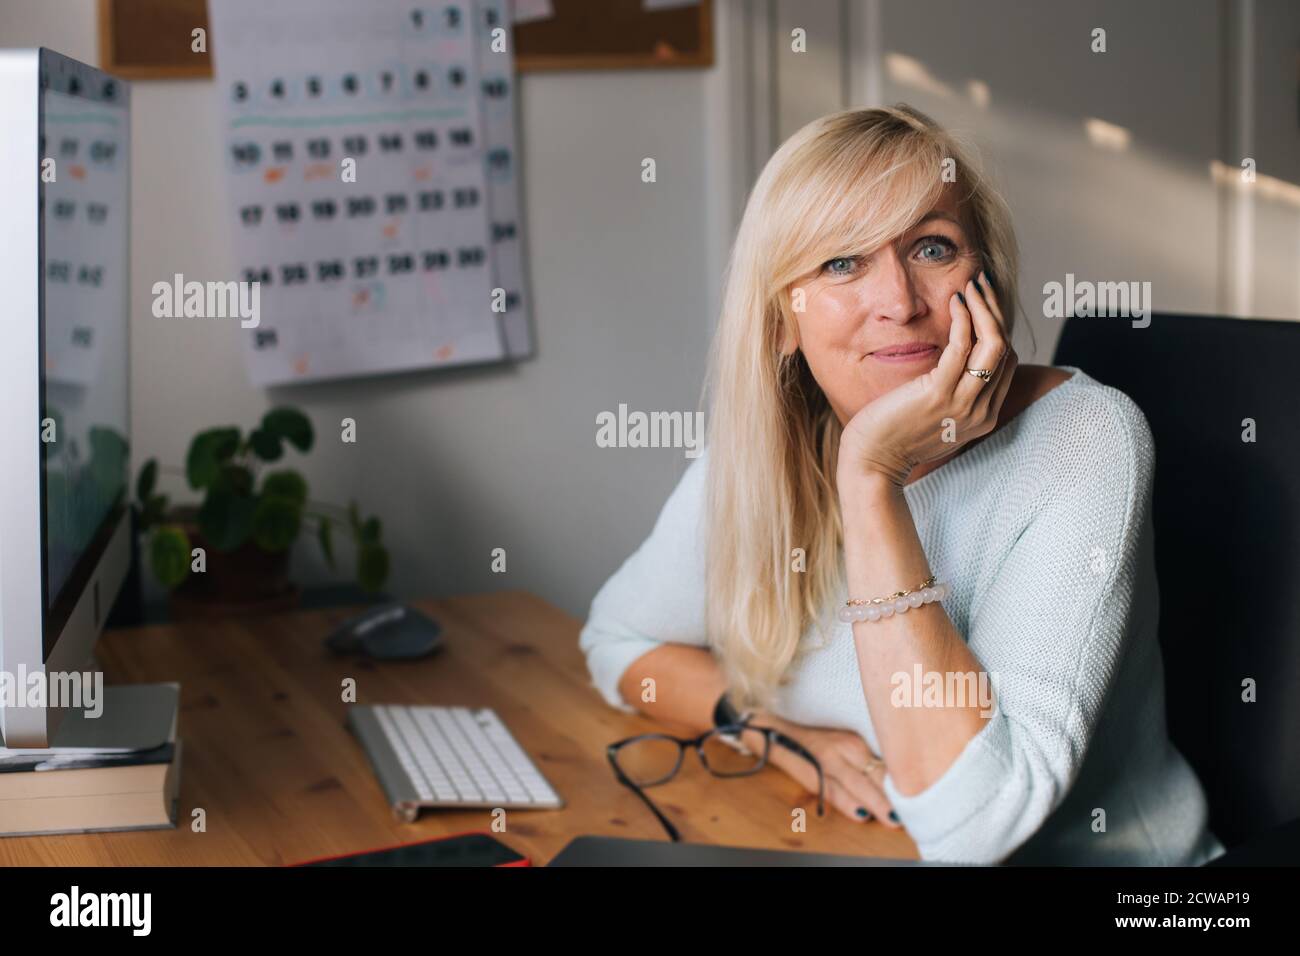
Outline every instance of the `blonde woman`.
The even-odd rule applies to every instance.
[[[667,501],[650,536],[599,591],[580,639],[594,684],[613,707],[704,730],[738,710],[802,744],[821,764],[827,801],[851,819],[907,828],[924,860],[1196,865],[1224,851],[1209,829],[1203,788],[1166,734],[1150,517],[1154,449],[1146,420],[1131,399],[1072,367],[1019,365],[1009,342],[1017,299],[1017,253],[1008,210],[947,132],[906,107],[840,112],[806,125],[775,152],[752,191],[734,246],[710,368],[708,444]],[[817,770],[792,750],[773,745],[769,760],[816,794]],[[761,750],[765,738],[747,730],[744,745]]]

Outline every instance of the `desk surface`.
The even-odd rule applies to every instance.
[[[593,834],[667,840],[660,824],[634,794],[616,782],[603,751],[608,742],[665,726],[609,708],[591,686],[577,640],[580,622],[527,592],[504,592],[414,603],[442,624],[446,643],[441,653],[424,661],[378,664],[333,656],[322,647],[323,635],[351,614],[348,610],[304,611],[252,620],[159,625],[107,633],[97,649],[109,684],[178,680],[181,684],[180,735],[184,741],[178,826],[173,830],[0,839],[0,865],[277,865],[492,826],[489,810],[425,810],[413,825],[394,819],[362,749],[344,725],[343,679],[356,678],[357,702],[492,706],[567,803],[562,810],[508,810],[502,840],[540,865],[549,861],[574,836]],[[746,779],[721,781],[689,763],[675,780],[650,792],[687,841],[915,859],[916,849],[904,832],[849,820],[829,805],[825,817],[816,817],[815,797],[774,767]],[[807,833],[791,832],[791,809],[807,807]],[[190,829],[196,807],[206,811],[206,833]]]

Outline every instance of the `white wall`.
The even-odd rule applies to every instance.
[[[1235,202],[1246,204],[1244,224],[1248,241],[1239,258],[1245,276],[1240,310],[1266,317],[1300,318],[1300,171],[1300,4],[1292,0],[1240,0],[1232,5],[1233,17],[1249,38],[1248,55],[1233,63],[1234,73],[1239,78],[1231,93],[1247,114],[1243,142],[1230,137],[1224,161],[1239,177],[1232,191]],[[1255,158],[1259,177],[1254,187],[1248,189],[1238,185],[1242,157]]]
[[[1034,361],[1049,362],[1062,322],[1042,315],[1043,283],[1067,276],[1097,281],[1151,281],[1154,304],[1162,311],[1216,311],[1218,199],[1207,165],[1219,152],[1222,76],[1218,68],[1217,0],[1180,0],[1175,33],[1173,4],[1160,2],[1136,4],[1115,0],[1085,4],[1025,4],[1002,0],[972,5],[939,0],[922,7],[884,4],[885,99],[907,99],[978,143],[1012,208],[1022,252],[1021,299],[1037,345]],[[1093,118],[1123,129],[1129,137],[1127,149],[1111,150],[1090,143],[1084,123]],[[907,57],[952,93],[924,92],[900,57]],[[1106,53],[1091,52],[1091,30],[1106,29]],[[971,82],[985,84],[989,105],[981,108],[972,95]],[[1018,347],[1029,358],[1028,343],[1022,333]]]
[[[221,144],[211,81],[133,83],[132,428],[136,461],[152,455],[179,466],[195,429],[228,422],[251,426],[270,403],[294,402],[310,413],[320,432],[317,449],[301,463],[315,498],[342,503],[352,496],[381,516],[394,562],[391,589],[401,597],[523,587],[583,616],[595,590],[643,538],[687,462],[679,449],[606,450],[595,447],[596,413],[626,403],[631,409],[689,412],[697,408],[726,244],[734,227],[736,190],[730,173],[736,87],[727,74],[730,31],[717,37],[720,68],[705,70],[524,74],[520,83],[521,143],[528,269],[538,348],[536,357],[512,367],[483,367],[263,391],[246,384],[237,325],[155,319],[150,310],[150,285],[177,272],[196,278],[229,278],[236,274],[226,228]],[[0,46],[45,45],[87,62],[97,62],[94,0],[7,0],[0,8]],[[294,557],[297,575],[307,583],[326,578],[312,542],[303,542]],[[335,423],[347,415],[358,422],[358,444],[342,445]],[[657,159],[658,183],[640,183],[640,162],[647,155]],[[490,551],[506,548],[508,574],[490,573]]]
[[[1083,3],[968,0],[774,0],[775,135],[781,139],[812,118],[836,109],[905,101],[925,111],[973,145],[1011,205],[1022,254],[1021,296],[1027,320],[1017,329],[1016,346],[1023,360],[1049,363],[1063,322],[1042,316],[1042,285],[1073,272],[1078,279],[1150,281],[1156,310],[1300,319],[1300,206],[1300,126],[1296,104],[1296,64],[1300,55],[1300,7],[1290,0],[1143,0],[1091,0]],[[1242,156],[1256,157],[1263,183],[1251,192],[1250,217],[1237,232],[1242,190],[1218,184],[1211,163],[1239,172]],[[1091,118],[1119,127],[1128,138],[1125,148],[1109,150],[1090,141],[1084,123]],[[1247,6],[1254,11],[1246,34],[1253,46],[1235,42],[1230,29]],[[790,52],[790,30],[798,25],[808,30],[809,54]],[[1092,29],[1106,29],[1106,53],[1091,52]],[[1243,115],[1252,134],[1247,143],[1233,137]],[[1236,67],[1240,59],[1252,88],[1243,89]]]

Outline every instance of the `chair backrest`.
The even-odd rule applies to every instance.
[[[1229,846],[1300,816],[1300,323],[1155,313],[1146,328],[1135,328],[1129,318],[1071,317],[1066,322],[1053,362],[1074,366],[1131,397],[1147,416],[1156,444],[1153,521],[1160,603],[1160,636],[1166,679],[1167,713],[1171,738],[1199,774],[1210,802],[1211,829]],[[1253,682],[1254,702],[1245,702],[1247,680]]]

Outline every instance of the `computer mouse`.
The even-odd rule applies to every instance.
[[[326,637],[325,645],[337,654],[358,653],[377,660],[419,659],[435,652],[442,647],[441,628],[438,623],[415,609],[399,604],[387,604],[378,606],[344,622]]]

